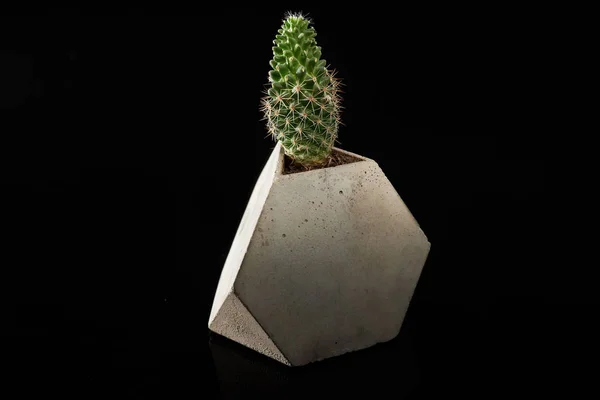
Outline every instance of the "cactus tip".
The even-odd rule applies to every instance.
[[[310,23],[312,23],[311,19],[308,16],[308,14],[301,11],[294,11],[288,10],[290,11],[285,12],[284,19],[283,18],[284,21],[291,18],[300,19],[304,19],[308,21]]]

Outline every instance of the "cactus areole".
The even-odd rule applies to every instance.
[[[273,59],[269,62],[272,68],[269,72],[270,86],[267,91],[267,95],[262,99],[262,110],[267,121],[267,128],[273,139],[281,142],[285,153],[290,159],[306,168],[324,167],[330,155],[337,137],[340,120],[340,112],[339,81],[327,67],[326,60],[321,59],[321,48],[317,46],[315,30],[303,15],[290,13],[286,17],[274,40]]]

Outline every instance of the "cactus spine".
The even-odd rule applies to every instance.
[[[339,81],[326,66],[326,60],[321,59],[321,49],[317,44],[315,39],[316,33],[309,20],[302,15],[289,13],[286,17],[274,40],[273,59],[269,62],[272,68],[269,72],[270,87],[262,101],[262,110],[267,121],[267,128],[273,139],[281,141],[286,155],[296,162],[308,168],[322,165],[326,162],[336,140],[340,121],[340,110]]]

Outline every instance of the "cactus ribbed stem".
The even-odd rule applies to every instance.
[[[267,121],[267,127],[274,140],[280,140],[285,152],[292,160],[308,167],[323,165],[331,152],[336,139],[340,122],[340,110],[339,81],[327,67],[325,59],[321,59],[321,49],[317,44],[315,39],[316,33],[309,20],[299,14],[288,14],[274,41],[273,58],[270,62],[272,68],[269,72],[270,87],[262,101],[262,110]]]

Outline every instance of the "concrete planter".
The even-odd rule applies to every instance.
[[[335,150],[356,157],[359,161],[338,166],[291,174],[283,174],[284,153],[278,142],[260,175],[238,229],[220,277],[208,324],[210,330],[290,366],[297,366],[365,348],[393,339],[399,332],[411,298],[430,249],[430,243],[404,203],[375,161],[341,150]]]

